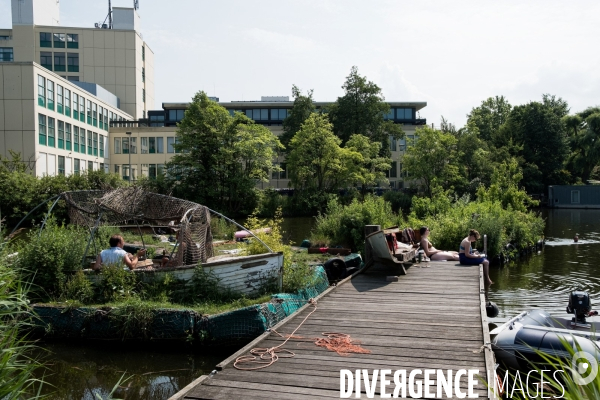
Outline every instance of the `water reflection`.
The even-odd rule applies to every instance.
[[[115,397],[133,400],[167,399],[200,375],[210,373],[217,363],[229,355],[208,356],[174,351],[170,349],[160,350],[161,344],[156,344],[158,348],[154,350],[129,348],[119,343],[114,344],[88,345],[58,344],[54,343],[43,346],[49,351],[46,357],[48,370],[39,372],[47,383],[43,391],[49,399],[96,400],[100,398],[106,398],[123,374],[130,379],[122,383],[114,394]]]
[[[589,292],[593,302],[600,308],[600,266],[597,261],[600,256],[600,210],[544,210],[543,214],[547,222],[545,234],[547,242],[545,250],[513,265],[500,268],[492,268],[490,272],[491,278],[495,283],[489,290],[489,299],[497,303],[500,310],[499,318],[504,319],[515,315],[524,310],[534,308],[542,308],[555,315],[566,316],[566,308],[569,293],[574,290],[584,290]],[[574,244],[573,237],[579,233],[579,242]]]

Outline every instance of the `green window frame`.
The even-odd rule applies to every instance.
[[[64,149],[65,147],[64,138],[65,140],[64,123],[64,122],[59,120],[58,123],[58,148],[60,149]]]
[[[108,112],[108,111],[105,107],[104,109],[104,114],[103,112],[104,118],[104,130],[108,132],[109,127]]]
[[[79,140],[80,146],[80,153],[85,154],[86,154],[86,143],[85,141],[86,133],[85,129],[81,128],[80,129],[80,142]]]
[[[72,137],[71,124],[67,123],[65,123],[65,132],[66,146],[66,150],[70,151],[72,150],[71,145],[72,147]]]
[[[93,137],[92,132],[88,130],[87,133],[87,141],[88,151],[88,155],[93,155]]]
[[[98,127],[98,111],[97,107],[98,107],[96,103],[92,103],[92,113],[93,125],[94,127]]]
[[[67,34],[67,48],[72,48],[77,49],[79,48],[78,43],[79,42],[78,38],[78,34]]]
[[[74,159],[74,174],[76,175],[80,175],[80,160],[78,159]]]
[[[65,34],[63,33],[54,33],[53,36],[53,40],[54,48],[64,48],[66,47],[65,42]]]
[[[51,71],[52,71],[53,67],[53,56],[52,52],[40,52],[40,64],[45,68]]]
[[[79,119],[81,122],[85,122],[85,98],[81,96],[78,97],[80,98],[79,105]]]
[[[77,126],[73,126],[73,151],[75,152],[79,152],[79,129]]]
[[[145,46],[142,46],[142,61],[145,61]]]
[[[88,99],[87,102],[87,124],[92,125],[92,104],[91,100]]]
[[[48,32],[40,32],[40,47],[44,47],[51,48],[52,46],[52,34]]]
[[[67,53],[67,68],[68,72],[79,72],[79,53]]]
[[[65,88],[64,91],[64,113],[67,117],[71,117],[71,91]]]
[[[104,129],[103,114],[103,110],[104,110],[102,106],[98,106],[98,115],[99,117],[98,126],[100,129]]]
[[[79,96],[75,93],[73,91],[73,118],[77,120],[79,119]]]
[[[103,135],[99,135],[99,156],[103,158],[104,158],[105,151],[104,150],[105,143],[105,139]]]
[[[48,146],[51,147],[55,147],[55,119],[50,117],[49,116],[47,120],[48,124],[47,126],[48,140]]]
[[[115,138],[114,139],[114,153],[117,154],[121,154],[121,138],[117,138],[119,137]]]
[[[93,154],[94,156],[98,156],[98,133],[94,132],[93,135]]]
[[[47,133],[46,116],[42,114],[38,114],[38,125],[39,125],[38,129],[39,139],[38,143],[41,145],[47,145]]]
[[[122,138],[122,154],[129,154],[129,138]]]
[[[55,109],[55,99],[54,86],[54,82],[50,80],[47,80],[47,88],[46,92],[47,96],[47,107],[50,111]]]
[[[57,109],[56,111],[61,114],[65,113],[64,112],[64,106],[63,108],[64,100],[64,95],[63,88],[61,85],[57,85],[56,89],[57,95],[57,99],[56,103]]]
[[[53,70],[57,72],[62,72],[66,71],[66,60],[65,53],[57,52],[55,52],[53,56],[54,60],[54,68]]]
[[[63,156],[58,156],[58,172],[59,174],[64,176],[65,174],[65,157]]]
[[[44,77],[40,75],[38,75],[38,105],[45,108],[46,104],[45,89],[46,81]]]

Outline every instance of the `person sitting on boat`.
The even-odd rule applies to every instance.
[[[135,257],[123,250],[124,240],[122,236],[115,234],[109,240],[110,248],[102,251],[97,257],[96,262],[93,268],[95,270],[99,270],[102,265],[107,265],[112,264],[121,265],[124,263],[131,271],[137,267],[138,257],[145,255],[146,250],[144,249],[137,250]]]
[[[483,264],[484,274],[484,278],[488,285],[493,283],[489,277],[489,262],[486,258],[481,256],[477,251],[473,249],[471,243],[476,241],[481,237],[478,231],[471,229],[469,234],[461,243],[459,248],[459,252],[460,264],[465,265],[476,265]]]
[[[426,256],[430,258],[430,260],[435,261],[441,261],[445,260],[452,261],[459,261],[459,257],[457,252],[451,251],[437,250],[431,243],[428,239],[431,230],[427,227],[421,227],[420,230],[421,239],[420,240],[420,247],[424,251]]]

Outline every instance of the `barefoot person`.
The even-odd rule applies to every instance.
[[[461,242],[459,250],[460,264],[467,265],[476,265],[483,264],[484,270],[484,278],[488,285],[490,285],[493,283],[489,277],[489,261],[485,257],[481,257],[477,251],[473,251],[471,243],[477,241],[480,237],[479,231],[474,230],[470,230],[469,235]]]
[[[430,233],[430,229],[426,227],[421,227],[420,230],[421,239],[420,242],[420,246],[424,251],[426,256],[430,258],[433,261],[440,261],[444,260],[453,261],[459,261],[459,257],[458,253],[454,251],[450,251],[438,250],[434,247],[428,239]]]

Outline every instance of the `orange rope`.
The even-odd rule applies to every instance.
[[[268,348],[254,348],[250,350],[250,355],[241,356],[237,358],[233,365],[236,369],[243,370],[256,370],[268,367],[275,363],[280,358],[291,358],[295,356],[294,352],[282,348],[290,339],[299,340],[305,339],[313,341],[315,345],[337,352],[340,356],[346,356],[350,353],[370,353],[370,351],[359,346],[360,342],[351,340],[351,336],[343,333],[327,332],[321,333],[327,338],[305,338],[301,336],[294,336],[296,332],[317,309],[317,301],[311,298],[308,302],[315,308],[308,314],[291,334],[287,335],[283,335],[274,330],[271,331],[286,339],[279,345]],[[247,364],[253,365],[258,364],[258,366],[243,366]]]

